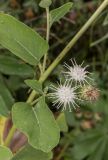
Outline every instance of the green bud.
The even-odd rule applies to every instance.
[[[41,0],[41,2],[39,4],[40,7],[45,8],[49,7],[51,5],[52,1],[53,0]]]

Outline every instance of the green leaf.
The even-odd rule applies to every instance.
[[[10,149],[3,146],[0,146],[0,160],[10,160],[10,159],[12,156],[12,154],[10,150],[8,150]]]
[[[50,12],[50,25],[51,27],[53,23],[59,21],[64,15],[68,13],[71,8],[73,4],[72,2],[69,2],[65,4],[58,8],[51,11]]]
[[[95,112],[104,113],[105,116],[102,118],[108,117],[107,114],[108,116],[108,108],[107,103],[108,105],[108,101],[106,98],[106,100],[102,98],[101,97],[98,101],[93,104],[89,104],[89,108],[91,108],[93,112],[97,113]]]
[[[7,87],[3,84],[5,83],[0,82],[0,95],[4,101],[8,109],[9,110],[10,110],[14,102],[14,99],[11,94]]]
[[[78,125],[77,122],[76,118],[75,120],[75,116],[74,112],[69,112],[67,109],[65,112],[66,121],[69,126],[73,127]]]
[[[9,112],[4,100],[2,96],[0,94],[0,115],[4,116],[8,116],[8,114]]]
[[[41,83],[40,83],[36,80],[25,80],[25,83],[34,90],[41,94],[43,94],[42,87]]]
[[[24,83],[24,81],[22,77],[18,76],[11,76],[7,79],[6,83],[10,91],[14,92],[15,91],[16,91],[21,88],[25,88],[26,86]]]
[[[104,154],[103,160],[107,160],[108,158],[108,140],[107,142]]]
[[[76,138],[76,140],[74,148],[72,149],[72,153],[74,156],[76,160],[81,160],[88,156],[88,155],[92,155],[94,151],[95,150],[96,150],[102,141],[104,134],[100,132],[102,131],[98,130],[92,130],[94,131],[86,132],[85,134],[83,133]]]
[[[11,160],[51,160],[52,156],[52,153],[51,152],[47,153],[43,152],[39,150],[37,150],[29,145],[28,145],[25,147],[14,156]]]
[[[41,2],[39,4],[40,7],[45,8],[49,7],[51,5],[52,1],[53,0],[41,0]]]
[[[13,17],[9,15],[2,13],[0,13],[0,44],[9,50],[14,54],[22,59],[26,62],[32,65],[37,65],[37,64],[41,58],[42,58],[45,53],[47,53],[48,48],[48,44],[47,43],[40,35],[30,28],[24,24]]]
[[[0,56],[0,72],[4,74],[11,75],[15,75],[25,77],[26,75],[26,77],[30,76],[28,77],[32,76],[33,78],[34,73],[33,68],[28,65],[23,63],[15,58],[9,56],[1,55]]]
[[[68,127],[66,121],[65,115],[66,114],[62,113],[58,116],[57,121],[57,122],[60,128],[60,131],[65,132],[69,131],[68,130]]]
[[[94,151],[93,154],[86,160],[102,160],[103,158],[106,147],[106,142],[107,144],[106,137],[103,137],[103,138],[97,147]],[[108,157],[105,158],[108,159]]]
[[[38,102],[34,108],[29,104],[20,102],[15,104],[14,104],[12,112],[13,122],[18,129],[19,129],[27,135],[29,143],[35,148],[41,150],[45,152],[49,152],[50,151],[58,144],[59,140],[59,132],[60,132],[57,124],[52,113],[45,102],[44,97],[42,97],[39,102]]]

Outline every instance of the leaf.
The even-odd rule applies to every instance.
[[[107,142],[104,154],[103,160],[107,160],[108,158],[108,140]]]
[[[38,102],[34,108],[29,104],[21,102],[14,104],[12,111],[13,122],[18,129],[19,129],[27,135],[29,143],[35,148],[41,150],[45,152],[49,152],[50,151],[58,144],[59,140],[59,132],[60,132],[57,124],[54,118],[52,113],[45,102],[44,97],[42,97],[39,102]]]
[[[102,118],[108,117],[107,114],[108,116],[108,108],[107,103],[108,105],[108,101],[106,98],[106,100],[102,98],[101,97],[98,101],[93,104],[89,104],[89,108],[92,109],[93,112],[98,113],[96,112],[103,113],[104,113],[105,116]],[[104,123],[105,123],[105,122],[104,121]]]
[[[69,2],[65,4],[58,8],[51,11],[50,12],[50,25],[51,27],[53,23],[59,21],[64,15],[68,13],[71,8],[73,4],[72,2]]]
[[[42,87],[41,83],[40,83],[36,80],[25,80],[25,83],[34,90],[41,94],[43,94]]]
[[[100,143],[94,151],[93,154],[86,160],[102,160],[104,155],[105,147],[106,149],[106,144],[107,142],[105,137],[104,136]],[[107,156],[107,158],[108,158],[108,157]]]
[[[51,151],[50,153],[46,153],[39,150],[37,150],[29,145],[28,145],[25,147],[14,156],[11,160],[51,160],[52,156],[52,155]]]
[[[3,84],[5,83],[0,82],[0,95],[4,101],[6,105],[8,110],[10,110],[14,102],[14,99],[11,94],[7,87]],[[3,103],[3,102],[2,101],[2,103]]]
[[[81,160],[88,156],[88,155],[92,155],[94,151],[95,150],[96,150],[102,141],[104,134],[100,132],[102,131],[99,130],[92,130],[94,131],[86,132],[84,135],[84,133],[78,136],[76,139],[75,145],[73,149],[72,148],[72,153],[74,156],[76,160]]]
[[[78,124],[77,123],[77,119],[76,121],[74,112],[70,112],[66,110],[65,113],[66,121],[69,126],[74,127],[72,126],[77,126]]]
[[[33,68],[28,65],[23,63],[15,58],[9,56],[1,55],[0,56],[0,72],[4,74],[11,75],[15,75],[24,77],[25,76],[29,77],[32,76],[33,78],[34,73]]]
[[[60,114],[57,119],[57,122],[60,128],[60,131],[65,132],[66,132],[68,131],[68,127],[66,121],[66,119],[64,113],[60,113]]]
[[[10,160],[10,159],[12,156],[12,154],[10,150],[9,149],[9,148],[2,146],[0,146],[0,160]]]
[[[4,132],[5,124],[7,120],[7,118],[3,116],[0,116],[0,144],[3,145],[4,143]]]
[[[16,91],[21,88],[25,88],[26,86],[24,83],[24,81],[22,77],[16,76],[11,76],[7,79],[6,83],[8,87],[10,90],[11,91],[13,92]]]
[[[9,111],[2,96],[0,94],[0,115],[4,116],[8,116]]]
[[[52,1],[53,0],[41,0],[41,2],[39,4],[40,7],[45,8],[49,7],[51,5]]]
[[[9,50],[14,54],[22,59],[26,62],[32,65],[37,65],[37,64],[41,58],[42,58],[45,53],[47,53],[48,48],[48,44],[47,43],[40,35],[30,28],[24,24],[13,17],[9,15],[2,13],[0,13],[0,44]]]

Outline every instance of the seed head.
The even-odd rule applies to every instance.
[[[71,81],[75,81],[75,82],[80,84],[80,85],[84,84],[83,85],[86,83],[90,84],[88,83],[88,79],[92,79],[88,76],[89,72],[85,70],[87,69],[86,68],[89,66],[83,67],[82,68],[83,62],[81,65],[77,65],[76,61],[71,59],[72,65],[73,66],[69,66],[69,65],[65,63],[65,65],[64,65],[67,70],[65,73],[67,78]]]
[[[84,99],[91,102],[97,101],[100,95],[100,93],[98,89],[93,86],[87,85],[89,86],[84,86],[82,89],[82,95],[83,99]]]
[[[57,104],[57,109],[58,109],[62,106],[63,106],[63,110],[66,110],[67,107],[69,107],[69,111],[71,112],[71,107],[72,105],[75,110],[77,106],[78,107],[79,107],[76,102],[76,100],[80,100],[78,97],[77,93],[76,92],[76,91],[78,87],[71,87],[71,85],[69,83],[65,82],[62,86],[61,82],[60,85],[59,83],[57,87],[53,86],[51,86],[51,88],[53,91],[54,92],[50,93],[50,99],[51,97],[54,101],[53,100],[53,105],[56,106]]]

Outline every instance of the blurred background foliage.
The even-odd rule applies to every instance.
[[[86,64],[90,64],[89,70],[93,72],[93,78],[95,78],[96,84],[100,90],[101,95],[98,102],[84,105],[81,105],[80,109],[71,113],[67,111],[64,116],[64,114],[59,114],[55,109],[51,108],[55,115],[60,126],[61,130],[61,138],[60,143],[54,150],[54,160],[108,160],[108,95],[108,7],[92,25],[91,27],[78,42],[66,57],[63,61],[69,62],[69,59],[74,57],[79,64],[84,60]],[[9,110],[14,102],[15,101],[22,101],[26,100],[27,96],[28,89],[24,82],[26,78],[38,77],[39,72],[38,68],[33,68],[23,62],[7,50],[0,46],[0,96],[1,102],[5,100],[5,104],[8,106]],[[50,49],[49,53],[48,65],[52,62],[59,53],[66,45],[69,41],[94,12],[103,0],[74,0],[72,1],[74,4],[72,10],[63,18],[52,27],[50,35]],[[39,0],[0,0],[0,11],[11,14],[12,15],[31,27],[44,37],[45,37],[46,33],[46,17],[45,10],[39,7]],[[45,83],[45,87],[49,85],[50,81],[59,80],[60,76],[60,72],[62,68],[60,64]],[[70,0],[53,0],[52,4],[51,9],[56,8],[60,6],[69,1]]]

